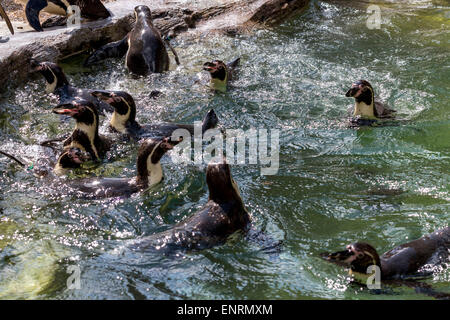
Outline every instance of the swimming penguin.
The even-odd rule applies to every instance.
[[[354,118],[358,118],[370,120],[393,118],[396,111],[389,108],[380,101],[374,97],[374,91],[370,83],[364,80],[359,80],[353,84],[351,88],[346,92],[346,97],[351,97],[355,98],[355,103],[354,107],[349,108],[349,113],[351,113]]]
[[[194,136],[194,125],[166,123],[146,125],[140,125],[136,120],[136,106],[133,97],[128,93],[121,91],[94,91],[90,94],[109,104],[114,108],[114,111],[110,121],[110,126],[112,130],[125,134],[136,139],[143,137],[159,137],[170,136],[174,130],[181,128],[187,129]],[[206,115],[202,124],[202,133],[209,129],[217,127],[218,120],[217,116],[212,108]]]
[[[56,94],[59,98],[59,103],[66,102],[78,98],[89,101],[94,104],[95,107],[100,114],[104,114],[104,111],[111,112],[115,111],[110,105],[101,101],[90,94],[94,90],[86,89],[81,89],[71,86],[61,67],[55,63],[49,62],[38,62],[33,59],[30,62],[32,72],[40,72],[44,77],[46,81],[46,92]]]
[[[13,33],[14,35],[14,29],[12,25],[10,20],[0,2],[0,15],[5,21],[12,35]]]
[[[81,17],[92,20],[105,19],[110,17],[110,13],[101,2],[100,0],[20,0],[25,6],[25,11],[27,19],[31,27],[37,31],[43,31],[42,27],[39,20],[39,15],[40,11],[44,11],[48,13],[68,17],[74,13],[70,9],[68,13],[68,8],[75,5],[79,7]],[[50,26],[61,25],[65,25],[67,22],[67,18],[56,24]]]
[[[232,80],[234,71],[238,66],[240,62],[240,58],[238,58],[233,61],[227,64],[222,61],[218,60],[214,60],[211,62],[206,62],[203,66],[203,70],[208,71],[211,77],[210,84],[211,88],[217,91],[226,92],[228,87],[228,83]]]
[[[150,73],[160,73],[169,70],[169,57],[159,31],[153,26],[151,11],[147,6],[141,5],[134,8],[135,12],[136,20],[134,28],[129,32],[125,38],[119,41],[107,44],[97,50],[87,58],[84,65],[88,66],[106,58],[116,57],[120,58],[126,54],[126,65],[130,72],[139,75],[146,75]]]
[[[421,267],[427,264],[436,264],[449,261],[450,239],[450,227],[447,227],[434,232],[419,239],[400,245],[393,249],[385,253],[380,258],[375,248],[368,244],[363,242],[358,242],[348,245],[345,250],[329,254],[322,254],[322,257],[328,261],[349,267],[349,273],[356,276],[357,280],[367,278],[367,270],[369,266],[374,265],[380,268],[382,280],[396,279],[400,279],[417,274]]]
[[[62,175],[69,169],[79,168],[83,162],[87,161],[88,157],[81,150],[77,148],[71,148],[64,151],[58,158],[55,165],[55,161],[50,158],[40,158],[34,163],[30,165],[25,164],[25,162],[10,154],[0,150],[0,154],[5,156],[13,160],[28,171],[33,173],[33,175],[37,177],[42,178],[46,176],[51,172],[52,168],[57,175]]]
[[[90,178],[72,182],[68,185],[75,191],[79,191],[84,197],[101,198],[120,196],[129,196],[134,193],[145,190],[159,183],[163,178],[163,171],[160,161],[163,155],[177,144],[182,141],[181,137],[176,141],[172,140],[169,136],[162,139],[147,139],[141,145],[138,152],[137,163],[137,176],[133,178]]]
[[[99,135],[98,131],[99,125],[99,117],[97,111],[92,102],[84,100],[75,100],[70,102],[61,104],[53,109],[53,113],[64,115],[68,115],[72,117],[76,120],[76,124],[75,129],[70,137],[64,141],[63,145],[65,150],[72,148],[78,148],[83,151],[88,153],[94,161],[98,161],[104,157],[106,153],[110,148],[111,144],[109,140]]]
[[[62,175],[66,174],[67,170],[72,169],[80,168],[82,163],[83,163],[89,159],[85,156],[84,152],[78,148],[71,148],[64,150],[62,154],[58,158],[57,162],[54,166],[54,173],[58,175]]]
[[[232,178],[229,165],[225,161],[221,163],[209,164],[206,171],[206,180],[209,191],[209,200],[204,206],[190,217],[179,223],[169,230],[151,235],[138,240],[135,240],[129,244],[130,248],[136,250],[157,250],[161,252],[167,252],[173,249],[198,250],[208,248],[225,243],[229,236],[238,231],[247,232],[250,226],[250,217],[244,205],[237,185]]]

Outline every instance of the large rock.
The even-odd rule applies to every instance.
[[[147,4],[152,10],[155,24],[163,34],[169,34],[173,37],[183,32],[217,32],[236,33],[266,24],[278,23],[292,13],[308,5],[308,0],[204,0],[188,2],[184,1],[169,1],[145,0],[137,1],[120,0],[105,4],[114,16],[106,20],[84,23],[78,28],[51,28],[43,32],[36,32],[27,26],[23,27],[22,32],[17,32],[8,42],[0,44],[0,83],[4,84],[0,90],[13,87],[27,80],[29,72],[29,59],[34,58],[39,60],[56,61],[65,57],[81,52],[108,42],[122,39],[132,28],[134,21],[133,7],[140,4]]]

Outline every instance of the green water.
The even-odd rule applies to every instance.
[[[77,57],[62,64],[72,84],[80,87],[126,90],[134,96],[138,105],[138,119],[142,122],[173,121],[191,123],[202,118],[209,108],[214,108],[224,128],[251,128],[280,129],[280,168],[275,176],[261,176],[258,166],[232,166],[232,172],[255,226],[285,244],[279,255],[264,254],[258,245],[237,237],[223,246],[199,252],[181,253],[176,257],[165,257],[151,253],[135,254],[122,249],[127,240],[161,231],[190,215],[208,200],[204,165],[177,166],[167,157],[163,158],[165,181],[145,194],[126,199],[86,200],[56,194],[53,180],[36,178],[2,156],[0,163],[0,298],[37,299],[142,299],[429,299],[405,286],[387,287],[380,295],[350,283],[343,268],[321,261],[319,254],[325,251],[335,251],[356,240],[365,240],[383,252],[399,244],[419,237],[449,224],[450,115],[449,108],[450,69],[449,1],[415,1],[411,4],[382,3],[382,26],[378,31],[366,28],[368,2],[352,7],[349,1],[313,2],[307,10],[278,27],[232,38],[214,35],[197,38],[185,36],[173,41],[183,65],[165,74],[137,80],[128,74],[121,60],[110,60],[90,70],[83,70]],[[0,100],[1,150],[15,150],[15,154],[32,164],[49,153],[36,142],[69,132],[74,122],[63,122],[51,112],[56,98],[43,94],[44,80],[36,75],[25,87],[10,91]],[[362,78],[370,81],[379,97],[398,111],[399,126],[352,129],[347,128],[346,111],[353,101],[343,96],[353,81]],[[232,90],[225,94],[212,94],[202,82],[205,76],[200,70],[203,63],[216,57],[227,61],[241,56],[242,67]],[[119,142],[109,156],[113,160],[89,171],[87,175],[130,177],[134,175],[137,144]],[[450,271],[441,268],[425,281],[437,290],[450,293]],[[66,284],[68,266],[80,266],[82,288],[69,290]],[[155,100],[148,97],[155,88],[165,94]],[[106,120],[100,131],[106,132]]]

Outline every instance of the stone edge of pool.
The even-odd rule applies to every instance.
[[[6,84],[0,88],[0,92],[9,88],[13,88],[27,81],[29,76],[29,59],[33,58],[44,61],[56,61],[81,52],[88,50],[92,45],[120,40],[130,31],[134,22],[133,8],[140,4],[148,4],[152,11],[155,24],[163,34],[168,34],[173,37],[186,32],[214,33],[218,32],[232,35],[242,32],[246,32],[264,25],[272,25],[280,22],[294,13],[304,8],[309,4],[309,0],[228,0],[199,2],[199,6],[180,1],[171,1],[169,5],[165,0],[157,2],[146,0],[136,1],[119,0],[105,4],[112,13],[113,17],[106,20],[96,21],[83,24],[81,28],[50,28],[43,32],[36,32],[26,26],[14,35],[8,35],[10,41],[0,44],[0,83]]]

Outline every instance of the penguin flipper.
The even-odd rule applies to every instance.
[[[240,63],[240,57],[236,59],[227,64],[227,67],[232,70],[236,68],[237,68]]]
[[[14,30],[10,20],[6,13],[4,9],[1,5],[1,2],[0,5],[0,15],[5,21],[11,33],[14,34]]]
[[[233,72],[236,70],[240,63],[240,57],[236,59],[227,64],[228,81],[231,81],[233,78]]]
[[[98,49],[88,57],[84,63],[85,67],[91,65],[107,58],[111,58],[115,57],[120,58],[124,56],[128,50],[129,45],[128,44],[128,35],[121,40],[114,42],[109,43],[103,46]]]
[[[375,100],[374,105],[375,106],[376,116],[379,118],[394,118],[396,110],[391,109],[389,108],[384,104],[380,101]]]
[[[203,133],[208,130],[216,127],[219,121],[217,116],[214,110],[212,108],[205,116],[202,123],[202,133]]]
[[[29,0],[26,6],[25,11],[27,19],[31,27],[37,31],[43,31],[39,19],[39,14],[41,10],[45,8],[48,4],[46,0]]]

